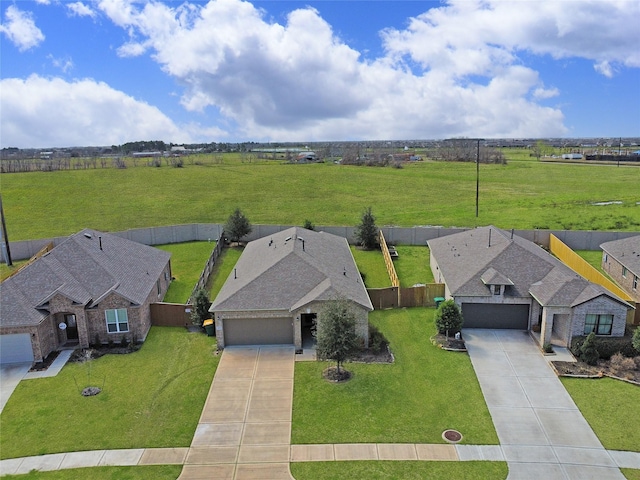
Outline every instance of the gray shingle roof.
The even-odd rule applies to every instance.
[[[603,251],[610,255],[627,268],[631,272],[640,277],[640,235],[636,236],[630,237],[624,239],[607,242],[600,245]]]
[[[212,304],[210,311],[294,310],[312,302],[332,299],[339,295],[351,300],[370,310],[373,308],[346,240],[341,237],[324,232],[318,232],[294,227],[248,243],[239,260]]]
[[[491,296],[490,292],[486,285],[492,283],[509,285],[505,291],[505,296],[518,297],[527,297],[531,294],[541,305],[566,306],[573,306],[604,294],[625,304],[622,299],[600,286],[587,281],[542,248],[519,236],[510,234],[493,226],[488,226],[430,240],[428,244],[437,262],[443,277],[453,296]],[[508,279],[512,284],[500,282]]]
[[[56,293],[63,294],[77,304],[88,306],[94,305],[112,291],[136,304],[143,304],[170,259],[170,253],[113,235],[87,229],[69,237],[51,251],[0,284],[0,326],[36,325],[47,315],[46,302]],[[100,250],[100,236],[103,244]]]

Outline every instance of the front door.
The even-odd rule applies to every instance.
[[[76,341],[79,339],[78,334],[78,330],[77,326],[76,317],[74,314],[65,314],[64,319],[64,323],[67,325],[65,330],[68,341]]]

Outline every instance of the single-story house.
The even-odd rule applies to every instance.
[[[640,235],[607,242],[600,245],[603,251],[602,260],[602,267],[605,272],[633,298],[640,304]]]
[[[539,246],[523,238],[492,226],[488,226],[429,240],[431,269],[437,282],[445,283],[445,298],[452,298],[461,307],[464,319],[463,328],[502,328],[540,331],[539,340],[541,345],[552,342],[563,345],[569,345],[573,336],[585,335],[593,331],[597,335],[624,336],[627,312],[634,307],[603,287],[586,280]]]
[[[356,316],[357,333],[368,345],[368,314],[373,308],[365,287],[346,239],[332,234],[293,227],[248,243],[236,265],[210,307],[215,319],[216,333],[219,347],[258,344],[291,344],[301,351],[304,339],[310,338],[312,327],[322,321],[321,314],[323,304],[338,297],[348,299]]]
[[[144,342],[151,325],[149,304],[163,299],[171,280],[170,253],[110,234],[86,229],[69,237],[50,251],[26,266],[0,284],[0,355],[2,363],[40,362],[52,352],[66,348],[88,348],[90,344],[129,341]]]

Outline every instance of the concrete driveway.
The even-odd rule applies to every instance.
[[[253,347],[229,347],[224,350],[190,448],[189,448],[179,480],[193,480],[207,478],[238,480],[268,479],[275,480],[292,480],[289,467],[295,350],[293,346],[257,346]]]
[[[31,367],[31,363],[21,363],[17,364],[0,364],[0,412],[1,412],[19,383],[25,376]]]
[[[468,329],[463,332],[469,354],[497,432],[504,455],[509,467],[508,480],[532,479],[559,480],[577,479],[624,480],[623,476],[608,452],[604,448],[529,334],[523,331]]]

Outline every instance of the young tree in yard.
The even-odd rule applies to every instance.
[[[635,350],[640,353],[640,326],[637,326],[632,338],[632,344]]]
[[[243,237],[249,234],[252,230],[251,224],[247,218],[238,207],[233,214],[230,215],[224,227],[224,231],[229,237],[232,242],[238,242]]]
[[[454,334],[462,329],[463,317],[460,309],[453,299],[442,302],[436,311],[435,316],[435,323],[439,333],[442,334]]]
[[[316,336],[317,341],[316,352],[318,360],[332,360],[336,362],[338,375],[340,377],[340,368],[342,364],[358,346],[358,338],[355,330],[356,320],[355,315],[347,300],[343,299],[336,299],[327,303],[322,310],[320,316],[320,320],[317,325]]]
[[[208,310],[210,305],[209,299],[207,293],[205,289],[201,288],[197,290],[193,300],[193,309],[191,315],[191,320],[194,325],[198,326],[202,326],[205,319],[210,318],[210,314]]]
[[[364,212],[361,218],[361,223],[356,227],[355,234],[356,239],[363,248],[369,250],[377,248],[378,244],[378,229],[375,223],[375,219],[370,206]]]
[[[596,338],[595,333],[591,332],[586,338],[580,349],[579,359],[583,361],[589,365],[596,365],[599,358],[599,353],[596,346]]]

